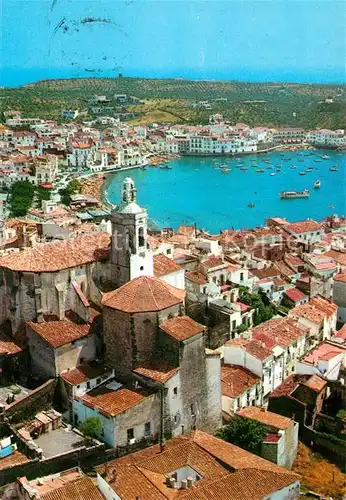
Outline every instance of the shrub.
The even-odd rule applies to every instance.
[[[96,438],[97,437],[101,434],[102,430],[102,425],[101,421],[99,417],[88,417],[84,422],[79,425],[79,430],[84,434],[92,438]]]

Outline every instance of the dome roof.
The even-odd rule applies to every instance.
[[[105,293],[102,299],[102,305],[128,313],[151,312],[159,311],[183,302],[185,295],[185,291],[174,287],[159,279],[151,276],[140,276],[130,281],[123,285],[118,289],[108,293]]]
[[[125,205],[120,206],[118,213],[129,214],[136,214],[144,212],[144,209],[140,207],[137,203],[133,202],[130,203]]]

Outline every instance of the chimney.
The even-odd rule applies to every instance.
[[[188,485],[187,487],[187,479],[183,479],[181,482],[181,489],[187,489]]]
[[[181,434],[184,435],[185,428],[184,424],[182,424],[181,429]]]
[[[166,476],[166,485],[170,488],[174,489],[175,487],[175,478],[170,476]]]
[[[191,477],[187,477],[187,486],[188,488],[192,488],[194,483],[193,482],[193,478]]]
[[[260,407],[260,409],[263,413],[264,412],[266,411],[265,407]]]

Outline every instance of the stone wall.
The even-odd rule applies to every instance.
[[[7,418],[9,422],[14,423],[25,421],[29,419],[38,412],[44,409],[52,406],[55,394],[56,386],[56,380],[51,379],[46,382],[21,399],[7,406],[2,415]]]

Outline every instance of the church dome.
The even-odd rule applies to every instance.
[[[185,295],[185,291],[174,287],[159,279],[151,276],[140,276],[126,283],[116,290],[105,294],[102,299],[102,305],[111,308],[128,313],[154,312],[163,310],[183,302]]]
[[[132,202],[130,203],[119,207],[118,213],[127,214],[138,214],[144,212],[144,209],[139,206],[136,202]]]

